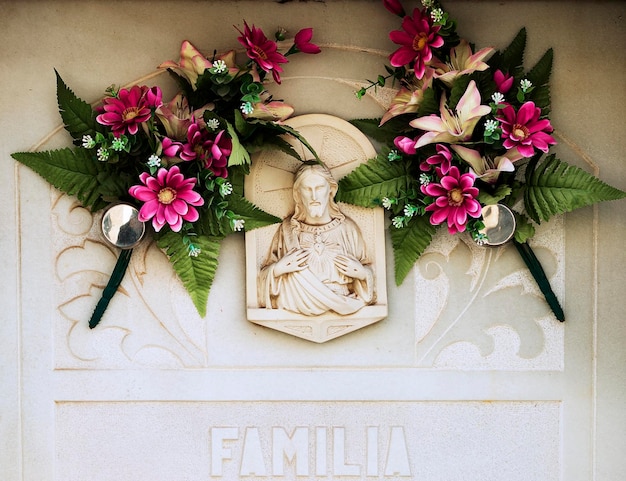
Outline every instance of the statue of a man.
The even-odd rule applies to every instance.
[[[258,285],[258,297],[260,307],[284,309],[305,315],[313,316],[332,311],[341,315],[352,314],[375,300],[374,277],[360,230],[353,220],[343,214],[334,200],[338,185],[325,165],[305,163],[296,171],[293,189],[295,209],[293,214],[284,219],[272,241],[268,258],[261,269]]]

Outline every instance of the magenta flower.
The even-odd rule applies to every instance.
[[[519,153],[525,157],[531,157],[535,152],[535,148],[547,153],[550,145],[556,145],[556,140],[547,133],[554,131],[548,119],[540,119],[541,109],[535,106],[534,102],[528,101],[523,104],[516,113],[514,107],[509,104],[501,110],[502,117],[496,117],[501,123],[502,132],[504,140],[503,145],[505,148],[510,149],[517,147]]]
[[[494,81],[496,84],[497,89],[500,93],[505,94],[513,87],[514,77],[509,74],[505,74],[500,70],[495,70],[493,77]]]
[[[238,40],[246,49],[247,56],[258,64],[261,69],[269,73],[271,72],[276,83],[280,84],[280,74],[283,70],[280,66],[281,63],[288,63],[288,59],[277,51],[277,44],[267,38],[261,29],[255,27],[254,24],[251,29],[245,21],[244,23],[244,32],[239,31],[242,36],[238,37]]]
[[[185,179],[176,165],[167,170],[161,167],[154,178],[146,172],[140,173],[140,180],[144,185],[133,185],[129,190],[130,195],[144,203],[139,212],[138,219],[145,223],[151,219],[153,227],[158,233],[167,223],[174,232],[179,232],[182,227],[183,221],[194,222],[200,217],[194,206],[200,206],[204,204],[204,199],[192,189],[196,183],[196,179]]]
[[[437,34],[441,27],[431,25],[430,17],[426,11],[421,11],[416,8],[413,13],[413,17],[409,16],[404,17],[402,24],[402,30],[392,31],[389,35],[390,39],[395,43],[402,46],[394,52],[389,57],[391,65],[395,67],[401,67],[414,61],[414,69],[416,77],[420,79],[423,77],[426,65],[433,57],[432,48],[436,48],[441,47],[444,43],[443,38]]]
[[[117,138],[127,131],[131,135],[135,135],[138,130],[138,125],[149,120],[152,114],[152,110],[158,108],[162,103],[162,93],[160,87],[134,86],[130,90],[124,89],[120,89],[117,97],[108,97],[103,100],[103,113],[96,117],[97,122],[103,125],[111,127],[114,134]]]
[[[481,205],[476,199],[480,190],[474,186],[475,176],[470,173],[461,174],[457,166],[452,166],[447,175],[442,176],[439,183],[431,183],[421,187],[422,193],[435,198],[434,202],[426,207],[426,211],[432,212],[430,219],[431,225],[439,225],[447,220],[447,226],[450,234],[465,231],[468,216],[478,218],[481,214]]]
[[[295,36],[294,40],[294,44],[298,51],[309,54],[317,54],[321,52],[321,49],[317,45],[310,42],[312,38],[313,32],[313,28],[306,28],[300,30]]]
[[[405,13],[404,7],[402,5],[399,0],[383,0],[384,7],[390,12],[401,17],[404,17]]]
[[[217,176],[226,178],[228,175],[227,166],[229,157],[232,151],[232,140],[224,130],[219,131],[216,135],[210,132],[199,124],[195,122],[190,124],[187,133],[187,143],[173,141],[166,137],[162,140],[163,154],[167,157],[178,157],[184,161],[198,161],[202,163],[204,167],[210,170]]]
[[[399,136],[394,138],[394,145],[402,152],[408,155],[416,155],[416,140],[405,136]]]
[[[228,173],[227,166],[229,157],[232,151],[232,140],[224,130],[222,130],[217,134],[210,147],[210,155],[204,158],[205,167],[211,170],[216,176],[225,178],[228,177]]]
[[[452,154],[446,146],[441,144],[437,144],[436,147],[437,154],[428,157],[425,161],[420,164],[420,169],[423,171],[429,171],[432,166],[439,166],[441,174],[447,174],[451,168]]]

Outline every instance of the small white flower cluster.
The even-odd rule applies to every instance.
[[[532,86],[532,82],[527,79],[522,79],[520,82],[520,87],[522,91],[522,92],[526,93]]]
[[[392,205],[396,203],[396,199],[385,197],[383,197],[383,199],[381,201],[382,206],[386,209],[388,210],[391,209]]]
[[[219,120],[215,118],[211,118],[213,119],[209,119],[206,123],[206,126],[210,129],[214,131],[218,129],[220,124]]]
[[[435,3],[434,0],[422,0],[422,5],[427,8],[433,8]]]
[[[124,136],[120,137],[118,137],[114,138],[111,144],[111,146],[115,152],[120,152],[125,149],[128,143],[128,139]]]
[[[147,163],[148,167],[155,168],[157,168],[161,166],[161,160],[156,154],[152,154],[148,159]]]
[[[495,131],[499,126],[499,122],[493,119],[489,119],[484,122],[485,133],[486,135],[490,135],[494,133]]]
[[[213,68],[215,73],[221,74],[225,73],[228,69],[227,65],[224,60],[218,59],[220,60],[216,60],[213,64]]]
[[[499,92],[495,92],[491,97],[492,101],[496,104],[499,104],[504,102],[505,98],[503,94]]]
[[[233,190],[233,185],[229,182],[224,182],[219,185],[219,191],[221,196],[223,197],[231,194]]]
[[[231,223],[233,231],[238,232],[243,230],[244,228],[245,220],[243,219],[231,219]]]
[[[404,216],[410,218],[417,214],[419,209],[417,207],[410,204],[406,204],[404,207],[403,212],[404,212]]]
[[[432,10],[430,14],[433,21],[433,22],[437,23],[442,21],[443,19],[444,13],[442,9],[441,8],[437,8],[433,10]]]
[[[401,216],[397,216],[392,219],[392,225],[397,229],[403,228],[405,223],[405,217]]]
[[[240,107],[240,111],[241,110],[243,114],[248,115],[252,113],[254,109],[254,108],[251,102],[247,101],[248,102],[243,102]]]
[[[431,181],[432,181],[431,176],[426,173],[421,173],[419,177],[419,179],[420,185],[425,186],[429,185]]]
[[[97,151],[97,155],[98,161],[102,162],[106,162],[109,158],[110,154],[108,150],[104,147],[100,147]]]
[[[201,249],[197,246],[196,245],[191,243],[191,244],[188,245],[188,256],[191,257],[198,257],[201,252]]]
[[[96,145],[96,141],[89,135],[83,135],[82,140],[82,147],[86,149],[91,149],[95,147]]]

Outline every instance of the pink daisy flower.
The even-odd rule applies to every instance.
[[[127,131],[131,135],[135,135],[138,130],[138,125],[149,120],[152,114],[152,110],[162,106],[162,93],[160,87],[134,86],[130,90],[124,89],[120,89],[117,97],[108,97],[103,100],[103,113],[97,116],[96,119],[100,124],[111,127],[114,134],[117,138]]]
[[[437,154],[428,157],[425,161],[420,164],[420,170],[425,171],[429,171],[432,166],[438,166],[442,174],[447,174],[451,168],[452,154],[446,145],[438,144],[437,143],[436,148]]]
[[[140,176],[140,180],[144,185],[133,185],[129,190],[130,195],[144,203],[139,212],[138,219],[143,222],[152,221],[155,231],[159,232],[167,223],[174,232],[179,232],[182,227],[183,221],[194,222],[198,220],[199,214],[194,206],[200,206],[204,204],[204,199],[193,189],[196,183],[196,179],[185,179],[176,165],[168,170],[160,167],[155,178],[145,171]]]
[[[474,186],[475,175],[469,173],[461,174],[457,166],[452,166],[447,175],[442,176],[439,183],[431,183],[421,187],[422,193],[435,198],[434,202],[426,207],[426,211],[433,212],[430,219],[431,225],[439,225],[447,220],[449,234],[465,231],[468,216],[478,218],[481,214],[481,205],[476,199],[480,190]]]

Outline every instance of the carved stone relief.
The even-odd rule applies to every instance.
[[[249,321],[319,343],[330,340],[383,319],[387,316],[385,274],[384,216],[382,210],[337,205],[334,200],[338,178],[375,155],[375,150],[366,137],[346,121],[332,116],[316,114],[294,118],[289,123],[309,141],[325,165],[303,164],[278,151],[260,153],[253,161],[251,172],[246,181],[246,196],[257,206],[284,219],[281,224],[246,232],[247,284],[247,313]],[[294,142],[294,148],[303,148]],[[303,150],[302,155],[312,156]]]

